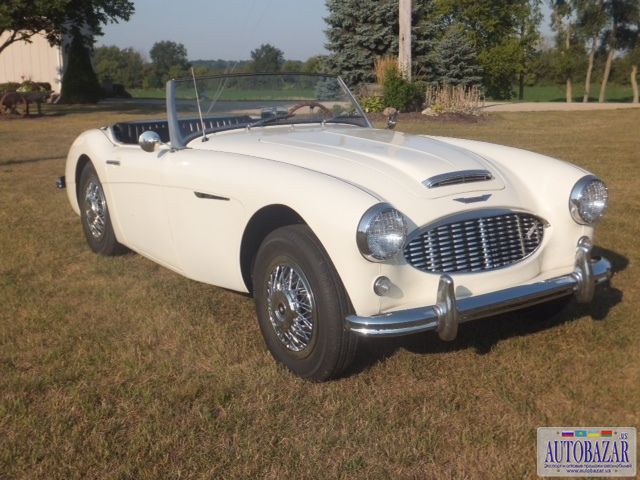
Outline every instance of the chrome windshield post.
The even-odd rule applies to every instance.
[[[175,80],[169,80],[166,85],[166,105],[171,147],[174,149],[180,149],[185,147],[179,126],[175,98]]]

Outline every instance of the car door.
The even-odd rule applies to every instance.
[[[172,230],[178,260],[182,273],[190,278],[240,291],[245,288],[239,265],[243,228],[247,221],[245,208],[238,198],[239,192],[246,176],[249,172],[244,170],[224,153],[186,148],[174,151],[166,155],[165,171],[167,180],[165,191],[166,210]]]
[[[124,244],[146,256],[175,270],[179,270],[172,238],[169,226],[164,195],[165,173],[170,155],[169,147],[162,147],[151,153],[143,151],[138,145],[119,148],[114,159],[107,162],[107,166],[115,220],[124,236]]]

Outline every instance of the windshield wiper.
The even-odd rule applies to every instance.
[[[275,122],[279,120],[287,119],[296,115],[287,113],[285,114],[275,115],[257,120],[247,125],[248,130],[249,129],[254,127],[263,126],[267,124]]]

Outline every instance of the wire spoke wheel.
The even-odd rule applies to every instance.
[[[85,216],[88,228],[92,236],[97,239],[101,238],[104,235],[106,226],[106,201],[101,186],[97,182],[90,181],[85,190],[84,202],[85,210]]]
[[[81,170],[77,199],[81,217],[82,228],[86,241],[93,252],[107,256],[116,255],[127,251],[123,245],[118,242],[110,218],[109,207],[103,186],[92,164],[88,163]]]
[[[279,340],[289,351],[298,353],[306,349],[311,343],[314,333],[316,314],[314,298],[309,283],[304,274],[298,267],[287,263],[280,263],[273,268],[265,285],[269,320]]]
[[[252,275],[258,322],[267,347],[274,358],[296,375],[312,381],[323,381],[339,376],[348,366],[353,359],[357,345],[357,337],[345,329],[344,320],[351,310],[346,292],[330,260],[318,239],[307,225],[295,224],[278,228],[266,236],[258,250]]]

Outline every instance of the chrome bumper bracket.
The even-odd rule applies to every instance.
[[[488,317],[531,306],[574,294],[578,303],[588,303],[593,299],[596,285],[607,282],[611,275],[611,263],[605,258],[591,259],[592,244],[587,237],[582,237],[577,245],[575,271],[566,275],[531,284],[522,285],[494,292],[456,300],[454,280],[448,275],[444,274],[440,277],[435,305],[399,311],[368,317],[351,315],[346,318],[346,328],[354,333],[366,336],[391,337],[436,330],[442,340],[450,341],[456,338],[459,324],[472,320]]]
[[[437,295],[437,301],[436,308],[438,316],[437,331],[440,338],[445,341],[450,341],[456,338],[458,329],[459,319],[459,314],[456,302],[454,286],[454,280],[448,275],[442,275],[440,278]]]

